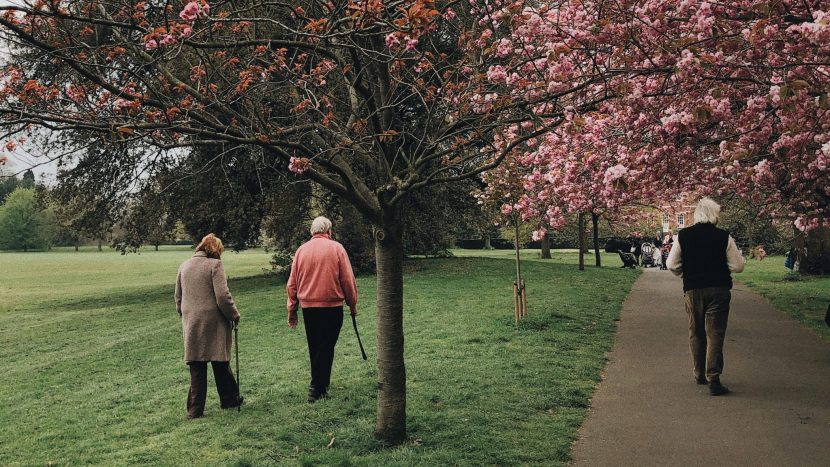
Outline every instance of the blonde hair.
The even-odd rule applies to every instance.
[[[224,251],[224,246],[221,240],[212,233],[208,233],[201,241],[196,248],[196,252],[204,251],[209,258],[220,259],[221,255]]]
[[[719,220],[720,206],[713,200],[707,197],[700,199],[697,205],[694,214],[694,219],[695,223],[709,223],[713,225],[717,224]]]
[[[312,222],[310,230],[311,235],[330,232],[332,227],[332,224],[330,220],[322,216],[315,218]]]

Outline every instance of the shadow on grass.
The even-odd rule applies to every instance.
[[[149,305],[168,301],[173,304],[174,298],[175,283],[165,287],[153,286],[134,287],[115,289],[108,293],[68,301],[62,300],[47,301],[37,306],[41,308],[51,308],[57,311],[80,311],[99,308],[125,306],[139,304]],[[234,278],[227,281],[232,294],[239,295],[257,291],[269,287],[284,287],[284,281],[279,281],[273,275],[262,275]]]

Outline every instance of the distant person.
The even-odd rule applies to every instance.
[[[293,329],[297,326],[298,318],[297,314],[298,302],[302,308],[311,366],[311,381],[308,394],[308,402],[314,402],[328,395],[335,348],[343,322],[343,302],[347,302],[352,316],[357,315],[357,305],[358,295],[353,272],[347,253],[341,244],[331,238],[332,222],[324,217],[317,217],[312,222],[310,231],[312,238],[296,250],[287,286],[288,326]]]
[[[690,350],[692,355],[694,376],[698,384],[709,384],[710,394],[714,396],[728,393],[729,389],[721,383],[720,378],[723,368],[723,347],[729,312],[732,285],[731,272],[740,273],[744,267],[744,260],[733,239],[727,231],[715,227],[719,220],[720,206],[710,198],[703,198],[698,203],[694,213],[695,224],[680,231],[667,260],[667,267],[676,275],[682,277],[686,309],[689,319]]]
[[[633,243],[632,252],[635,256],[637,265],[642,265],[641,259],[642,253],[642,246],[643,240],[639,237],[634,237],[632,243]]]
[[[665,237],[663,244],[661,248],[661,269],[666,270],[668,269],[667,265],[668,257],[674,243],[674,240],[670,230]]]
[[[191,380],[187,403],[187,418],[200,418],[204,414],[207,386],[207,362],[211,362],[222,409],[238,407],[244,400],[239,396],[238,387],[229,365],[232,326],[238,324],[240,316],[228,288],[226,276],[220,258],[224,248],[221,240],[212,234],[207,234],[198,245],[194,255],[181,265],[178,272],[175,295],[176,307],[182,321],[185,354],[184,358],[189,367]]]

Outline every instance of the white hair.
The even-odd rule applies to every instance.
[[[323,233],[327,233],[331,231],[332,225],[331,221],[325,217],[319,216],[312,221],[310,231],[312,235]]]
[[[718,224],[720,211],[721,207],[713,200],[707,197],[700,199],[697,205],[694,214],[694,219],[695,223],[709,223],[714,225]]]

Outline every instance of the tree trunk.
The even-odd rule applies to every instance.
[[[793,227],[794,235],[794,245],[796,257],[794,265],[793,272],[801,272],[801,268],[804,263],[805,259],[804,251],[805,243],[805,234],[797,229],[794,225]]]
[[[489,234],[486,234],[484,237],[484,245],[483,249],[488,250],[494,249],[493,248],[491,245],[491,239]]]
[[[550,244],[550,238],[546,232],[541,241],[541,259],[551,259]]]
[[[78,252],[79,250],[79,243],[76,241],[74,246],[75,250],[75,252]]]
[[[579,270],[583,272],[585,268],[584,259],[584,254],[586,246],[585,231],[585,215],[581,211],[578,215],[578,236],[579,258]]]
[[[375,233],[375,254],[377,273],[377,341],[378,397],[375,437],[389,444],[398,444],[406,439],[406,376],[404,359],[403,308],[403,259],[402,230],[394,218],[385,222],[382,228]]]
[[[155,251],[159,251],[159,244],[157,243],[153,246],[155,246]]]
[[[820,227],[806,232],[804,243],[807,253],[801,266],[801,273],[817,275],[825,275],[830,274],[830,228],[826,227]]]
[[[595,267],[602,267],[601,261],[601,257],[599,243],[599,231],[598,229],[599,215],[592,212],[593,243],[595,254]]]
[[[102,240],[100,239],[98,239],[98,251],[101,252],[102,250]]]

